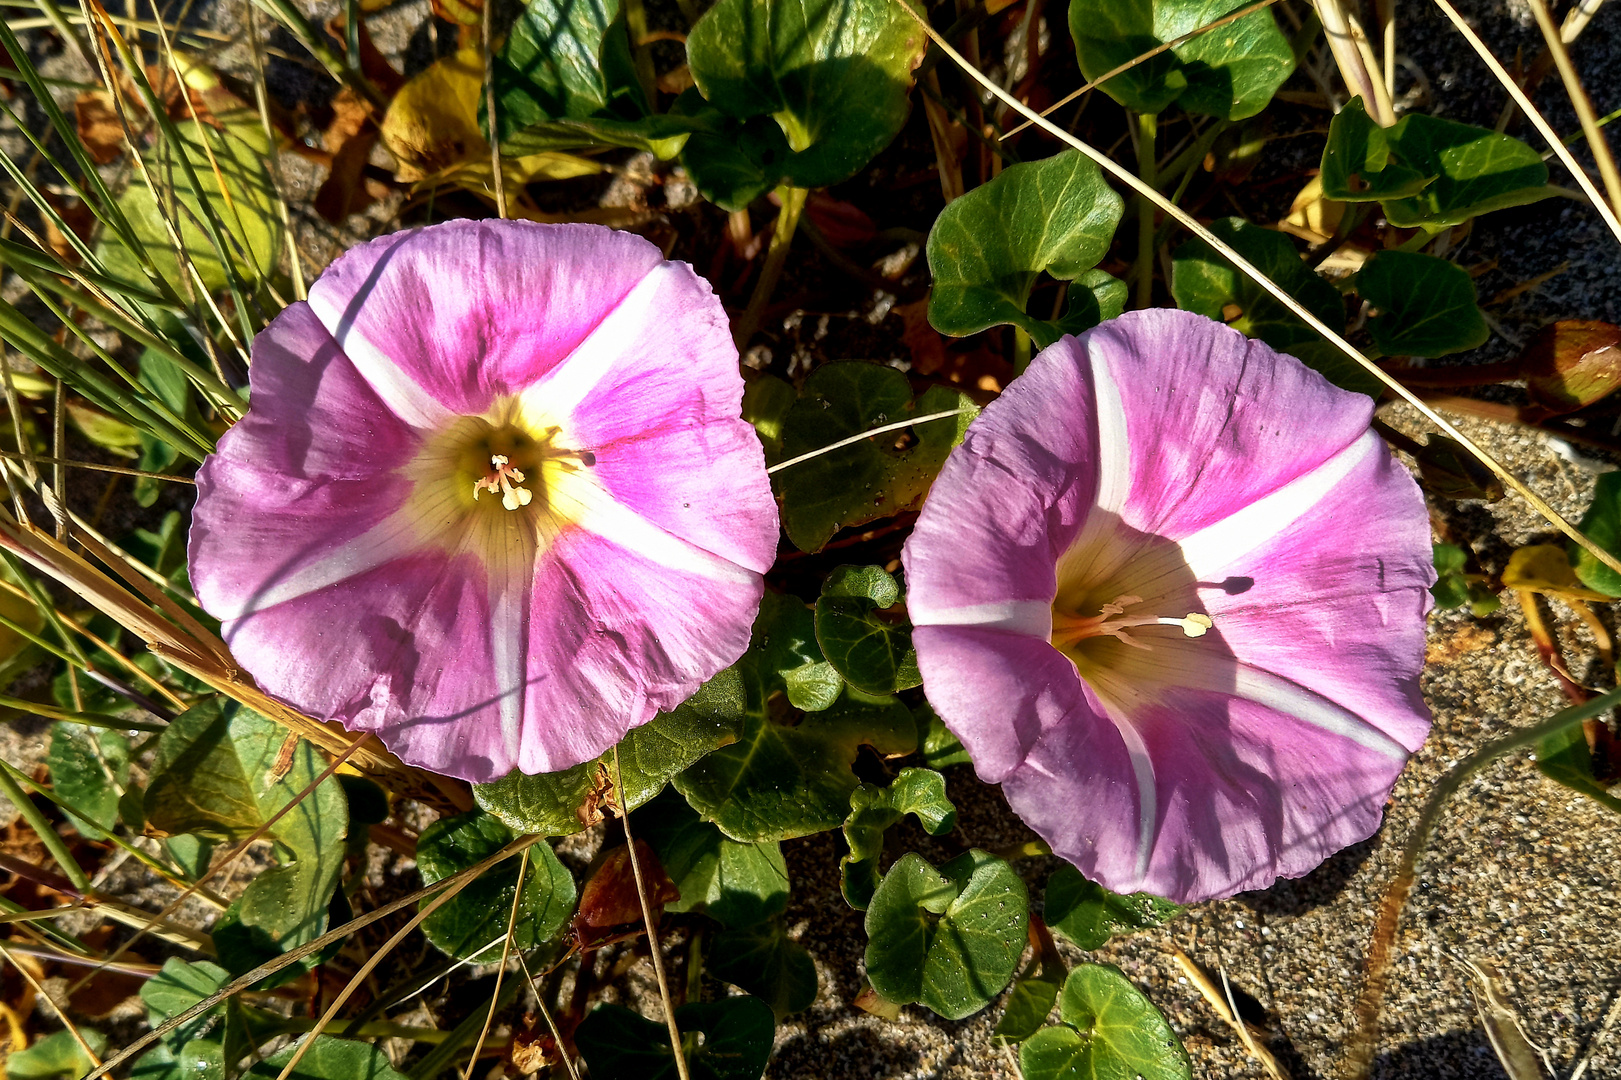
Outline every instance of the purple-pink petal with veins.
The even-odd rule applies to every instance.
[[[635,289],[635,301],[618,307],[564,363],[525,393],[547,411],[568,415],[568,438],[593,456],[592,475],[619,502],[664,529],[704,549],[762,574],[775,560],[778,526],[758,436],[740,414],[743,387],[728,319],[708,284],[683,263],[667,263],[652,270]]]
[[[265,690],[319,716],[337,720],[351,729],[380,733],[390,749],[405,761],[478,781],[498,778],[517,764],[504,751],[491,659],[489,586],[481,559],[425,552],[404,558],[226,624],[225,636],[234,653]]]
[[[551,772],[602,753],[658,711],[674,709],[715,672],[736,661],[746,649],[764,587],[759,575],[740,569],[679,540],[618,519],[602,523],[604,531],[624,537],[625,545],[581,527],[569,530],[543,559],[531,597],[525,709],[529,716],[549,718],[548,724],[526,730],[518,763],[525,772]]]
[[[309,301],[319,318],[398,414],[421,426],[430,426],[449,415],[482,414],[496,397],[517,393],[540,379],[583,342],[606,316],[628,300],[635,305],[634,289],[663,259],[659,249],[640,237],[595,226],[462,220],[385,236],[352,249],[333,263],[309,289]],[[661,315],[643,304],[637,318],[653,322]]]
[[[1114,384],[1096,391],[1119,400],[1131,447],[1127,498],[1120,512],[1126,523],[1136,530],[1174,540],[1223,518],[1316,466],[1367,430],[1373,402],[1367,396],[1340,389],[1298,361],[1201,316],[1168,308],[1131,312],[1083,334],[1073,348],[1101,359]]]
[[[254,341],[253,390],[248,413],[220,438],[218,451],[196,473],[199,495],[190,535],[191,580],[204,609],[227,620],[251,606],[304,565],[328,557],[396,511],[412,484],[392,471],[414,454],[420,438],[385,408],[304,303],[295,303],[283,311]]]

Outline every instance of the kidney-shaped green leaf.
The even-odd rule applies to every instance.
[[[59,722],[53,726],[47,760],[54,792],[88,818],[68,815],[80,833],[90,840],[102,840],[118,820],[119,802],[128,784],[130,771],[128,738],[118,731],[92,728],[67,722]]]
[[[499,959],[517,893],[521,857],[514,857],[487,870],[424,920],[421,927],[431,943],[452,957],[485,962]],[[576,883],[548,844],[540,843],[529,848],[528,868],[512,931],[512,948],[525,951],[552,939],[564,928],[577,900]],[[416,858],[425,884],[431,884],[465,869],[501,850],[518,837],[501,820],[480,810],[435,821],[420,835]],[[426,908],[435,897],[428,897],[419,905]]]
[[[716,826],[701,819],[678,793],[667,790],[635,814],[635,836],[652,845],[666,873],[680,891],[679,899],[665,903],[665,910],[678,913],[700,911],[728,927],[747,927],[765,922],[785,909],[789,892],[788,871],[778,843],[741,843],[725,836]]]
[[[1058,868],[1048,880],[1045,896],[1045,919],[1049,927],[1082,949],[1091,950],[1099,948],[1113,936],[1159,925],[1179,914],[1183,908],[1173,903],[1144,893],[1125,895],[1115,894],[1088,880],[1073,867],[1066,864]]]
[[[781,916],[743,928],[723,930],[714,936],[709,952],[709,972],[722,981],[728,982],[768,1004],[779,1019],[809,1007],[815,999],[819,985],[814,961],[805,947],[788,937]]]
[[[851,811],[842,828],[850,851],[841,860],[841,888],[847,902],[858,910],[866,909],[880,881],[879,858],[882,852],[884,832],[909,813],[914,815],[930,835],[944,835],[955,826],[955,808],[947,796],[943,775],[928,769],[908,768],[902,770],[888,788],[864,783],[851,794]]]
[[[1175,101],[1188,111],[1237,121],[1259,113],[1294,69],[1294,54],[1270,12],[1262,10],[1198,36],[1103,83],[1101,89],[1123,105],[1141,113],[1157,114]],[[1083,75],[1090,81],[1154,48],[1210,24],[1246,5],[1240,0],[1070,0],[1069,23]]]
[[[1010,165],[995,178],[955,200],[940,213],[928,237],[927,256],[934,283],[927,312],[932,325],[944,334],[961,337],[1006,322],[1023,328],[1043,348],[1064,334],[1086,329],[1077,318],[1061,325],[1032,317],[1026,311],[1031,290],[1041,273],[1073,282],[1106,255],[1123,211],[1123,200],[1102,178],[1100,167],[1078,151],[1070,150],[1044,160]],[[1102,319],[1119,314],[1123,290],[1096,291],[1108,284],[1099,277],[1073,286],[1071,308],[1088,297]]]
[[[907,117],[912,71],[923,58],[928,39],[895,0],[719,0],[694,27],[687,41],[689,67],[699,90],[711,105],[738,121],[771,114],[785,135],[790,154],[782,166],[782,177],[798,187],[824,187],[852,177],[899,132]]]
[[[782,456],[789,460],[881,426],[918,416],[956,410],[960,415],[874,436],[792,465],[773,476],[773,486],[781,501],[783,522],[790,540],[803,551],[817,551],[840,529],[896,514],[919,503],[950,452],[979,411],[961,392],[942,386],[932,387],[914,401],[905,374],[882,364],[837,362],[821,365],[808,377],[798,400],[783,421]]]
[[[1018,1062],[1027,1080],[1190,1080],[1191,1063],[1178,1037],[1157,1008],[1114,966],[1089,963],[1071,971],[1059,1000],[1062,1025],[1040,1030],[1022,1045]]]
[[[920,1002],[946,1019],[961,1019],[983,1008],[1010,982],[1025,945],[1028,925],[1028,895],[1022,880],[1007,862],[976,848],[937,869],[915,853],[906,854],[892,866],[873,895],[864,921],[869,940],[865,958],[869,981],[882,997],[900,1004]]]
[[[896,579],[880,566],[840,566],[828,575],[816,606],[815,623],[816,637],[824,655],[846,682],[867,694],[889,694],[921,684],[909,623],[902,614],[890,614],[901,599]]]
[[[1444,259],[1416,252],[1385,250],[1372,256],[1354,278],[1358,293],[1377,310],[1366,323],[1375,345],[1383,354],[1434,357],[1475,348],[1485,342],[1491,332],[1479,307],[1474,283],[1464,269]]]

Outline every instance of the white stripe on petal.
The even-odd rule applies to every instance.
[[[716,581],[753,586],[760,579],[757,573],[678,537],[617,501],[602,486],[578,476],[571,482],[556,485],[549,493],[553,506],[564,519],[630,552],[668,569]]]
[[[1152,759],[1141,736],[1128,720],[1105,711],[1120,734],[1130,757],[1139,798],[1139,828],[1136,872],[1139,879],[1146,878],[1149,869],[1157,820],[1157,786]]]
[[[1406,761],[1410,752],[1397,741],[1363,718],[1323,696],[1279,675],[1236,662],[1232,672],[1234,683],[1228,692],[1298,719],[1312,726],[1398,761]]]
[[[1178,545],[1192,574],[1200,580],[1213,580],[1215,575],[1264,545],[1304,517],[1377,448],[1378,439],[1371,430],[1314,469],[1228,516],[1182,539]]]
[[[386,406],[406,423],[418,429],[442,428],[456,416],[371,342],[345,318],[344,313],[328,295],[328,291],[314,287],[307,300],[312,310],[365,380]]]
[[[1004,630],[1050,641],[1052,622],[1052,606],[1046,601],[1019,600],[963,606],[931,605],[925,601],[908,599],[908,613],[914,626],[968,626]]]
[[[526,592],[533,574],[520,575],[507,572],[509,568],[496,566],[492,563],[488,568],[488,582],[491,617],[490,633],[491,657],[503,744],[512,762],[519,761],[522,738],[521,721],[526,679]]]
[[[1122,510],[1130,494],[1132,475],[1131,445],[1119,386],[1113,376],[1103,350],[1097,342],[1104,340],[1100,335],[1088,346],[1096,404],[1097,435],[1098,485],[1095,501],[1097,509],[1117,514]]]
[[[289,554],[287,565],[294,568],[283,576],[271,578],[268,584],[233,605],[221,603],[212,613],[223,620],[236,619],[300,597],[374,569],[386,563],[421,550],[424,546],[418,526],[406,513],[396,512],[359,536],[337,546],[324,556],[303,562],[296,551]]]
[[[627,346],[643,336],[660,291],[672,275],[685,274],[685,268],[664,262],[650,271],[573,351],[536,384],[522,392],[520,398],[544,415],[567,419],[625,354]]]

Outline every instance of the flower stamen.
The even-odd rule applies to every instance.
[[[492,472],[488,475],[474,482],[473,497],[475,501],[483,490],[501,494],[503,507],[511,512],[528,505],[533,499],[532,491],[518,485],[524,483],[525,475],[521,470],[511,467],[507,455],[496,454],[491,457]]]
[[[1100,636],[1112,636],[1126,644],[1141,648],[1152,648],[1147,643],[1137,640],[1129,631],[1135,628],[1159,625],[1180,627],[1187,638],[1203,637],[1214,625],[1209,615],[1191,612],[1181,619],[1149,615],[1126,616],[1126,608],[1143,602],[1142,598],[1134,595],[1124,595],[1111,602],[1102,605],[1097,616],[1085,617],[1066,614],[1055,610],[1053,614],[1052,643],[1060,649],[1072,647],[1087,639]]]

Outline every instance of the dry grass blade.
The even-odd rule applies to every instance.
[[[195,486],[195,480],[189,477],[159,473],[99,463],[65,459],[39,455],[27,455],[11,451],[0,451],[0,458],[19,461],[30,460],[34,462],[120,475],[132,476],[188,485]]]
[[[492,867],[526,850],[543,839],[538,836],[526,836],[516,840],[500,851],[466,869],[389,903],[349,922],[250,971],[141,1036],[81,1080],[99,1080],[113,1069],[136,1056],[166,1035],[207,1012],[222,1001],[251,987],[256,983],[392,914],[444,890],[459,890]],[[420,921],[420,916],[412,920],[407,932]]]
[[[1546,1052],[1531,1041],[1518,1015],[1504,999],[1500,973],[1488,961],[1464,960],[1478,985],[1475,989],[1477,1012],[1494,1050],[1510,1080],[1543,1080],[1543,1076],[1554,1074]]]
[[[1476,52],[1520,108],[1536,127],[1591,201],[1594,207],[1616,238],[1621,242],[1621,221],[1559,135],[1536,108],[1512,77],[1448,0],[1433,0]]]
[[[1340,351],[1413,406],[1439,430],[1457,442],[1535,509],[1537,513],[1607,566],[1621,574],[1621,560],[1592,541],[1488,453],[1441,416],[1420,397],[1366,357],[1236,251],[1177,205],[1100,151],[1043,118],[988,79],[948,44],[928,22],[908,5],[898,0],[897,4],[967,74],[995,96],[1058,139],[1097,162],[1107,172],[1139,194],[1144,195],[1170,217],[1215,249],[1229,262]]]
[[[1238,1013],[1225,970],[1221,971],[1222,989],[1218,989],[1200,965],[1193,961],[1182,949],[1174,949],[1172,956],[1189,981],[1218,1015],[1238,1034],[1242,1043],[1272,1080],[1288,1080],[1288,1075],[1266,1047],[1257,1042],[1247,1023]]]
[[[513,900],[509,913],[509,920],[503,940],[502,953],[496,974],[496,982],[491,996],[495,1001],[499,1000],[501,986],[511,952],[512,939],[519,908],[526,889],[526,880],[529,864],[529,850],[525,849],[521,858]],[[474,1045],[463,1080],[471,1080],[473,1071],[488,1035],[496,1009],[492,1000],[492,1007],[486,1012],[484,1024]]]
[[[766,470],[769,476],[809,460],[864,441],[875,436],[902,430],[920,424],[964,415],[963,410],[948,410],[929,414],[873,428],[771,466]]]
[[[45,990],[26,966],[18,963],[4,944],[0,944],[0,956],[20,973],[29,984],[37,997],[48,1002],[88,1059],[93,1063],[102,1067],[99,1057],[58,1004]]]
[[[617,806],[625,833],[633,875],[648,938],[649,947],[678,1074],[681,1080],[691,1080],[679,1029],[676,1022],[660,945],[637,852],[629,823],[629,811],[623,802],[624,792],[617,743],[613,749],[614,765],[614,778]]]
[[[1209,32],[1222,27],[1275,4],[1280,0],[1260,0],[1210,23],[1157,46],[1112,69],[1071,92],[1040,113],[1040,117],[1045,118],[1064,106],[1104,83],[1163,53]],[[1018,134],[1039,121],[1033,118],[1028,118],[1007,132],[1001,138],[1006,139]],[[1019,110],[1028,116],[1028,110]]]
[[[520,952],[519,960],[537,1001],[537,1007],[548,1026],[562,1062],[571,1080],[579,1080],[579,1073],[565,1045],[560,1031],[546,1002],[542,988]]]
[[[1528,0],[1560,75],[1589,145],[1609,197],[1611,210],[1621,210],[1621,177],[1589,97],[1581,82],[1559,30],[1555,25],[1544,0]]]

